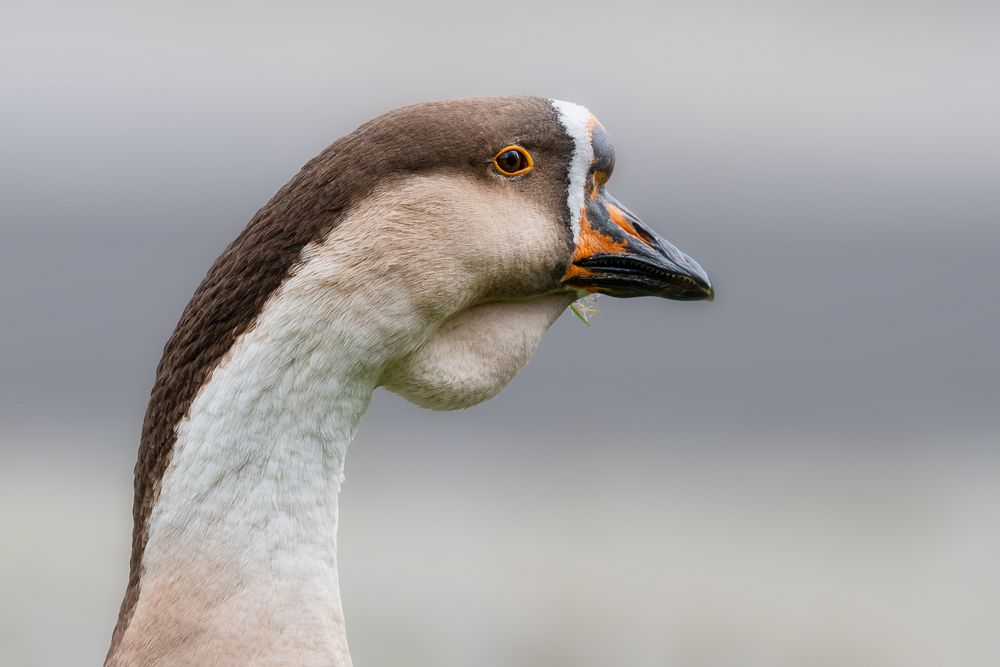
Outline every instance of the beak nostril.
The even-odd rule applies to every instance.
[[[633,227],[642,240],[649,245],[655,245],[655,238],[651,231],[645,228],[634,216],[630,221]]]

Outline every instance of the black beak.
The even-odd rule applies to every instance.
[[[580,234],[571,265],[563,279],[564,284],[592,292],[598,292],[617,297],[657,296],[677,300],[714,300],[714,290],[707,274],[697,262],[647,227],[630,211],[603,190],[589,198],[581,214]]]

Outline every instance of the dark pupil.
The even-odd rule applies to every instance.
[[[519,171],[522,167],[522,159],[520,153],[515,150],[508,150],[499,157],[498,162],[503,169],[508,172],[514,172]]]

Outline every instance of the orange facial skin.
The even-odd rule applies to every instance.
[[[617,241],[611,236],[595,229],[590,222],[586,209],[582,209],[580,220],[580,236],[572,258],[572,262],[562,280],[566,281],[573,277],[590,274],[589,270],[574,264],[580,260],[601,253],[624,253],[628,245],[626,240]]]
[[[620,208],[603,198],[603,187],[609,177],[606,172],[598,170],[591,175],[591,184],[588,190],[587,204],[580,212],[580,235],[569,268],[563,277],[564,281],[574,277],[589,274],[588,270],[575,264],[579,260],[598,254],[618,254],[626,252],[630,242],[644,242],[642,238]],[[604,224],[592,225],[588,209]],[[631,238],[620,235],[616,229],[609,227],[606,221],[610,221]]]

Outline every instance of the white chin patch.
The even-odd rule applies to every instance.
[[[568,136],[574,141],[574,150],[569,168],[569,180],[567,202],[574,242],[579,241],[581,211],[584,204],[584,191],[587,175],[593,160],[593,150],[591,140],[591,133],[595,118],[586,108],[575,103],[557,100],[550,100],[556,110]]]

